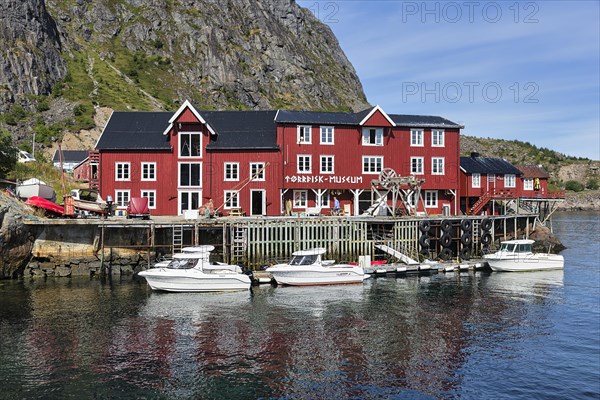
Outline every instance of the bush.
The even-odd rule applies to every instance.
[[[579,192],[583,190],[584,188],[583,184],[582,184],[579,182],[574,180],[570,180],[565,183],[565,189],[568,190],[576,192]]]
[[[14,146],[12,137],[9,132],[3,129],[0,129],[0,176],[4,177],[6,173],[10,171],[15,167],[17,160],[17,148]]]
[[[598,190],[600,186],[597,180],[595,179],[591,179],[587,182],[586,186],[588,189],[593,190]]]

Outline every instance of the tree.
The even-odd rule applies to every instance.
[[[12,137],[9,132],[3,129],[0,129],[0,177],[4,177],[9,171],[13,170],[16,164],[17,160],[18,149],[14,146]]]

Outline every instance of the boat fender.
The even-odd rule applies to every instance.
[[[452,252],[449,248],[445,248],[440,252],[439,257],[444,260],[450,260],[452,257]]]
[[[422,233],[425,233],[429,231],[431,227],[431,224],[429,220],[422,220],[419,225],[419,228]]]
[[[441,225],[442,231],[446,232],[450,232],[450,231],[452,228],[452,222],[448,220],[443,220],[440,225]]]
[[[421,248],[429,248],[430,246],[430,239],[428,235],[426,234],[424,234],[420,236],[419,241]]]
[[[493,223],[491,222],[493,221],[488,218],[486,218],[482,220],[481,225],[482,230],[486,231],[490,231],[492,228]]]
[[[461,221],[461,229],[466,232],[466,231],[470,231],[472,227],[472,221],[468,219],[465,219]]]
[[[462,234],[461,239],[460,239],[462,244],[465,246],[470,246],[472,242],[472,237],[470,232],[466,232]]]
[[[492,238],[491,234],[489,232],[485,232],[482,236],[481,239],[481,243],[486,246],[488,246],[490,243],[491,245]]]
[[[446,233],[440,238],[440,242],[443,247],[446,248],[450,246],[452,242],[452,239],[450,235]]]
[[[470,249],[465,247],[466,248],[461,249],[460,254],[461,259],[464,260],[470,260],[471,256],[471,254]]]

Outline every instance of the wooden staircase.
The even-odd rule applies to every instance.
[[[98,150],[93,150],[88,153],[89,159],[89,169],[90,167],[89,185],[90,189],[100,190],[99,189],[100,176],[99,178],[100,171],[100,154]],[[96,173],[94,174],[92,170],[92,165],[96,165]]]
[[[490,201],[492,197],[492,191],[490,190],[483,194],[475,203],[468,213],[470,215],[475,215],[479,213],[487,204]]]

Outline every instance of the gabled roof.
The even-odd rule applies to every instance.
[[[460,157],[460,166],[461,170],[468,174],[476,173],[485,174],[508,174],[521,175],[521,171],[515,167],[506,160],[501,158],[473,157]]]
[[[515,167],[523,173],[522,178],[549,178],[549,174],[542,166],[538,165],[521,165]]]
[[[166,150],[171,148],[168,136],[164,136],[163,133],[169,124],[169,120],[173,114],[172,112],[113,112],[105,128],[96,145],[96,150]]]
[[[65,163],[78,163],[82,161],[88,157],[88,150],[62,150],[62,161]],[[53,157],[53,162],[60,163],[60,155],[58,150],[56,150]]]
[[[206,146],[207,150],[252,149],[263,149],[267,150],[280,148],[277,144],[275,116],[278,111],[203,111],[202,113],[210,125],[213,126],[218,136],[211,136],[211,142]]]
[[[202,116],[188,100],[185,100],[183,104],[179,108],[172,116],[169,120],[169,124],[163,133],[163,135],[168,135],[172,128],[173,124],[186,109],[189,109],[198,121],[206,126],[210,133],[214,135],[216,134],[212,127],[206,121]]]
[[[387,115],[379,105],[376,105],[376,106],[369,110],[365,110],[362,112],[357,114],[363,115],[361,114],[365,112],[366,111],[368,111],[366,115],[360,120],[359,125],[363,126],[376,112],[380,112],[383,117],[389,122],[391,126],[395,126],[395,122]]]

